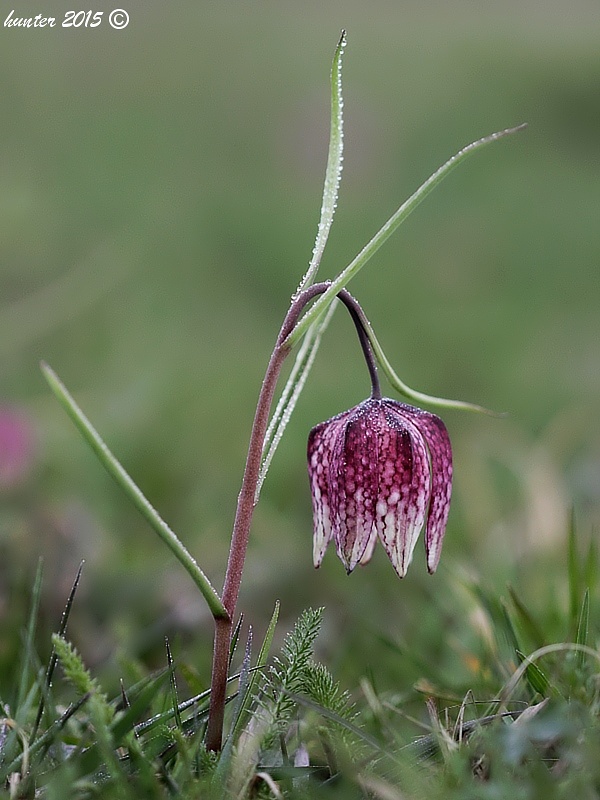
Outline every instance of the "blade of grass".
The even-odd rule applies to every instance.
[[[234,706],[232,723],[230,733],[225,742],[214,776],[217,785],[223,785],[229,769],[235,743],[234,733],[236,728],[237,723],[243,710],[245,697],[247,692],[250,678],[251,655],[252,645],[252,629],[249,628],[245,651],[239,678],[239,688]]]
[[[120,746],[126,735],[132,732],[137,736],[144,730],[143,726],[147,723],[136,725],[135,721],[139,718],[143,711],[151,705],[157,694],[169,677],[169,669],[164,669],[136,693],[131,688],[128,694],[129,706],[123,711],[116,714],[111,723],[111,732],[116,746]],[[169,718],[173,717],[171,712]]]
[[[179,710],[179,703],[178,698],[174,664],[168,639],[165,636],[165,642],[169,675],[170,688],[172,708],[176,726],[180,730],[182,730],[181,716]]]
[[[195,560],[176,535],[153,507],[101,438],[56,374],[48,365],[42,362],[41,369],[51,389],[101,463],[107,471],[186,570],[202,594],[215,618],[227,618],[228,614],[218,594]]]
[[[239,638],[240,633],[243,621],[243,614],[241,614],[236,625],[232,635],[230,644],[229,661],[229,666],[231,666]]]
[[[589,600],[590,596],[589,587],[585,591],[580,612],[577,630],[576,641],[578,645],[587,645],[589,626]],[[578,652],[577,657],[577,662],[580,668],[583,666],[584,656],[584,652]]]
[[[525,673],[527,681],[534,694],[539,694],[543,697],[547,697],[550,684],[548,679],[537,664],[529,664]],[[523,662],[526,657],[521,648],[517,634],[506,602],[503,599],[501,602],[504,619],[504,626],[510,642],[513,648],[519,664]]]
[[[287,338],[286,343],[291,347],[297,343],[315,320],[322,316],[337,294],[362,268],[404,221],[436,186],[457,166],[472,154],[489,144],[525,128],[525,124],[497,132],[482,138],[461,149],[437,170],[407,199],[359,253],[351,263],[333,280],[331,285],[305,314]]]
[[[31,598],[31,606],[26,633],[23,656],[23,663],[21,666],[21,674],[17,698],[16,713],[16,719],[19,724],[23,724],[27,715],[28,709],[22,708],[25,697],[27,693],[27,685],[30,675],[30,668],[33,657],[34,641],[41,595],[41,591],[43,571],[43,560],[40,558],[38,562]]]
[[[277,601],[261,647],[259,652],[255,671],[252,672],[247,691],[244,696],[241,709],[232,730],[232,734],[237,740],[237,737],[246,723],[250,707],[258,688],[258,683],[262,673],[262,669],[266,666],[272,643],[278,619],[280,606],[279,601]]]
[[[546,639],[541,628],[511,585],[507,586],[510,597],[523,629],[531,641],[534,647],[538,648],[546,645]]]
[[[503,709],[529,666],[541,658],[547,655],[560,652],[578,652],[583,655],[587,655],[595,659],[600,663],[600,653],[586,645],[582,645],[571,642],[561,642],[547,645],[537,650],[525,658],[502,689],[498,701],[498,712]]]
[[[543,671],[534,662],[527,665],[525,673],[526,679],[534,693],[539,693],[543,698],[547,697],[550,686],[549,680]],[[516,648],[515,652],[520,663],[524,662],[526,658],[525,654],[520,650]]]
[[[577,539],[574,509],[571,510],[568,533],[568,549],[567,560],[569,595],[569,628],[572,636],[577,628],[580,603],[580,580],[577,547]]]
[[[501,599],[501,604],[504,620],[504,626],[505,632],[513,649],[519,663],[521,663],[526,657],[521,648],[518,638],[509,610],[505,601]],[[530,664],[526,671],[526,678],[534,694],[538,693],[544,697],[548,695],[549,682],[547,678],[540,668],[535,664]]]
[[[78,699],[75,703],[71,704],[58,720],[57,720],[34,742],[28,746],[27,752],[30,762],[33,757],[41,752],[42,748],[48,748],[55,740],[57,735],[64,727],[70,718],[90,699],[90,695],[88,694]],[[19,770],[23,761],[24,753],[22,752],[13,761],[0,771],[0,781],[3,783],[9,775]],[[27,745],[26,739],[23,745]]]
[[[53,646],[45,678],[45,683],[42,689],[37,715],[30,737],[30,744],[35,739],[42,717],[45,705],[45,699],[52,685],[52,680],[58,659],[55,649]],[[68,622],[75,596],[81,577],[83,567],[85,562],[83,560],[80,564],[68,597],[61,619],[58,634],[61,638],[65,637]]]
[[[165,723],[172,719],[175,711],[171,708],[154,716],[149,719],[135,725],[135,733],[138,735],[145,733],[160,724]],[[204,709],[201,707],[197,713],[203,713],[208,710],[208,701],[210,697],[210,688],[199,694],[180,703],[178,709],[180,714],[196,705],[204,702]],[[228,677],[228,684],[240,679],[239,674],[235,674]],[[229,702],[234,698],[234,694],[225,701]],[[168,670],[165,669],[163,677],[168,676]],[[153,699],[155,692],[149,694],[150,699]],[[136,702],[132,702],[132,709],[136,706]],[[186,722],[182,722],[185,729]]]
[[[590,542],[584,566],[584,572],[585,584],[592,592],[596,588],[598,581],[598,568],[597,547],[595,537],[593,536]]]

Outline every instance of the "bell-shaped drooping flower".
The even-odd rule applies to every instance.
[[[450,440],[444,423],[436,415],[393,400],[381,398],[376,390],[372,397],[354,408],[316,426],[308,437],[308,465],[314,516],[314,565],[320,565],[329,542],[333,539],[339,556],[349,573],[359,564],[368,563],[378,537],[400,578],[406,574],[420,532],[426,522],[425,544],[428,570],[433,574],[438,564],[449,510],[452,482],[452,454]]]

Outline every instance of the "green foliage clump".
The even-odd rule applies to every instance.
[[[470,669],[449,686],[438,663],[420,658],[421,679],[411,688],[402,670],[406,656],[397,650],[398,686],[387,692],[365,678],[355,695],[343,690],[328,668],[315,659],[315,646],[324,616],[323,608],[303,611],[260,681],[252,682],[250,636],[239,674],[231,674],[225,745],[221,754],[207,751],[204,744],[209,692],[180,701],[173,673],[178,663],[170,660],[161,672],[139,676],[112,699],[64,636],[52,636],[54,655],[65,679],[48,682],[33,649],[33,634],[25,638],[27,669],[19,673],[20,690],[2,685],[4,696],[14,698],[13,708],[3,701],[0,716],[0,799],[37,796],[43,800],[108,798],[248,799],[281,797],[299,800],[311,798],[468,800],[479,798],[596,797],[600,788],[600,676],[596,616],[599,583],[588,554],[580,558],[574,532],[570,533],[566,574],[558,593],[565,598],[562,615],[531,605],[517,588],[509,587],[506,599],[472,577],[445,576],[443,590],[460,611],[459,593],[467,607],[458,634]],[[264,667],[272,641],[274,621],[257,658],[257,666]],[[440,620],[438,636],[448,643]],[[182,664],[181,675],[194,673]],[[37,723],[42,696],[44,712]]]

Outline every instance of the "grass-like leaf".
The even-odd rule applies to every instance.
[[[600,652],[589,647],[590,646],[569,642],[561,642],[547,645],[537,650],[525,658],[502,689],[499,698],[501,710],[509,700],[523,676],[531,664],[548,655],[561,652],[572,653],[580,653],[595,659],[600,663]]]
[[[48,749],[55,741],[69,720],[88,702],[90,695],[86,694],[76,702],[70,705],[62,715],[39,737],[32,743],[28,745],[23,733],[22,739],[24,747],[23,752],[12,761],[6,765],[0,765],[0,785],[3,785],[8,776],[20,770],[26,755],[30,765],[34,758],[39,761]]]
[[[577,536],[576,523],[574,509],[572,509],[569,521],[567,563],[569,594],[570,626],[571,636],[575,633],[578,620],[581,592],[581,584],[577,546]]]
[[[22,724],[24,719],[20,719],[27,691],[27,686],[30,675],[30,670],[33,659],[35,633],[38,613],[41,596],[43,565],[42,559],[39,560],[33,587],[30,612],[28,622],[24,648],[23,653],[23,663],[21,669],[21,678],[19,688],[17,703],[17,722]]]
[[[176,726],[180,731],[182,728],[182,724],[179,709],[179,704],[175,672],[175,668],[168,638],[165,638],[165,642],[169,676],[171,703]]]
[[[343,52],[346,44],[346,34],[343,30],[335,52],[331,73],[331,116],[329,145],[320,218],[314,247],[309,267],[298,287],[296,294],[312,283],[319,267],[332,224],[337,204],[343,161],[343,105],[341,73]],[[256,491],[256,501],[258,501],[261,489],[275,452],[279,444],[313,364],[324,332],[331,318],[331,312],[308,331],[296,358],[295,364],[279,399],[269,424],[263,445],[263,459]]]
[[[508,590],[511,600],[523,630],[530,639],[535,648],[539,648],[543,646],[547,643],[546,638],[540,626],[513,587],[509,584]]]
[[[550,684],[548,679],[544,672],[540,669],[538,665],[534,663],[528,663],[525,674],[527,680],[532,689],[543,697],[547,697]],[[526,658],[525,654],[517,648],[515,651],[520,663],[522,663]]]
[[[125,493],[186,570],[201,592],[215,618],[228,616],[218,594],[207,577],[184,545],[150,503],[104,442],[56,374],[46,363],[42,362],[41,369],[51,389],[103,466]]]
[[[331,227],[336,209],[343,162],[343,103],[341,73],[343,52],[346,45],[346,32],[342,31],[334,56],[331,72],[331,116],[328,155],[324,184],[321,212],[316,239],[309,267],[298,288],[298,293],[312,282],[319,267]]]
[[[258,501],[261,489],[274,455],[293,412],[313,365],[324,333],[336,308],[336,304],[332,304],[324,318],[316,322],[308,331],[298,351],[294,365],[280,398],[266,434],[263,449],[263,458],[257,486],[255,500]]]
[[[305,334],[312,323],[322,316],[337,294],[354,277],[404,221],[436,186],[457,166],[472,154],[489,144],[511,134],[524,129],[525,124],[491,134],[465,146],[439,168],[409,197],[380,229],[347,267],[332,281],[331,285],[305,314],[285,341],[291,346],[297,343]]]
[[[35,722],[30,737],[30,743],[35,739],[41,721],[45,706],[47,696],[51,685],[54,672],[57,662],[57,657],[56,652],[53,648],[46,672],[44,685],[42,687],[41,695]],[[78,569],[63,612],[58,633],[59,636],[64,638],[70,614],[83,569],[84,563],[82,560]]]
[[[144,711],[148,708],[170,676],[170,670],[166,668],[143,684],[138,691],[130,690],[128,694],[129,706],[123,711],[116,714],[111,724],[111,732],[116,746],[120,746],[126,736],[132,732],[138,735],[145,723],[136,726],[136,722]],[[173,713],[172,708],[166,717],[170,719]],[[178,707],[181,713],[182,706]]]
[[[362,316],[363,321],[371,347],[378,363],[392,387],[400,394],[419,403],[423,403],[434,406],[474,412],[491,416],[503,416],[503,414],[487,409],[482,406],[465,401],[443,398],[426,394],[410,387],[399,377],[393,368],[375,334],[370,323],[366,317]]]
[[[279,615],[280,605],[277,601],[257,659],[256,668],[251,674],[247,689],[242,700],[242,704],[238,715],[234,723],[231,736],[235,740],[247,722],[251,705],[254,701],[261,675],[263,669],[266,665],[272,645],[274,635]]]
[[[576,642],[580,645],[587,645],[588,640],[589,622],[590,593],[589,588],[585,590],[581,607],[577,629]],[[580,667],[583,666],[584,656],[584,652],[578,652],[577,660]]]

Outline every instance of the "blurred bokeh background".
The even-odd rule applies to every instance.
[[[122,462],[220,588],[254,406],[263,373],[283,315],[309,259],[318,220],[328,139],[330,62],[342,26],[349,32],[344,68],[345,164],[338,212],[319,277],[336,275],[408,195],[459,147],[492,131],[528,121],[529,130],[479,152],[436,190],[349,287],[361,302],[398,373],[415,388],[509,412],[505,420],[444,413],[455,449],[455,494],[440,573],[429,578],[420,545],[408,576],[400,583],[382,552],[348,579],[331,552],[318,573],[311,566],[311,520],[305,461],[306,436],[312,425],[365,399],[369,381],[349,319],[337,314],[266,482],[253,529],[240,607],[260,632],[277,597],[282,601],[283,630],[304,605],[327,605],[324,654],[350,681],[373,668],[385,686],[398,680],[398,647],[448,661],[448,675],[466,668],[459,623],[470,607],[460,587],[472,579],[501,590],[510,580],[537,610],[560,604],[568,518],[573,507],[582,542],[597,534],[600,517],[600,57],[600,8],[595,0],[503,2],[206,2],[122,2],[132,20],[122,32],[103,25],[96,29],[0,29],[0,403],[15,456],[0,476],[0,626],[14,631],[24,623],[36,563],[44,556],[43,630],[55,627],[79,561],[87,560],[71,623],[73,636],[91,664],[116,676],[119,652],[151,664],[161,659],[165,633],[207,680],[212,622],[191,582],[96,462],[46,387],[37,364],[44,358],[58,372]],[[19,639],[3,637],[0,662],[9,666]],[[43,11],[60,19],[69,6],[57,0]],[[31,2],[19,4],[14,16],[39,13]],[[421,663],[408,676],[427,676]]]

